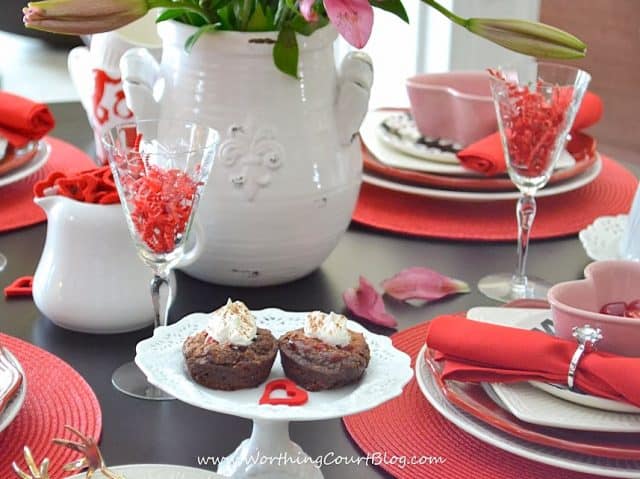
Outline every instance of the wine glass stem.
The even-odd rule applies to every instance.
[[[512,289],[517,292],[522,293],[526,292],[527,283],[526,272],[526,263],[531,229],[536,212],[536,203],[535,198],[532,194],[523,193],[520,197],[517,203],[518,237],[517,254],[518,252],[518,265],[512,279]]]
[[[170,276],[168,271],[156,271],[150,284],[151,293],[155,316],[154,317],[154,328],[161,326],[166,326],[168,322],[168,317],[172,295],[171,292]]]

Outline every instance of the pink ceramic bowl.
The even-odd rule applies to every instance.
[[[597,345],[597,349],[622,355],[640,357],[640,319],[615,316],[597,313],[607,303],[623,301],[627,303],[640,298],[640,262],[628,261],[598,261],[588,265],[584,271],[585,279],[560,283],[553,287],[547,292],[557,336],[572,340],[572,327],[588,324],[602,329],[603,338]]]
[[[424,136],[448,139],[460,144],[466,146],[498,130],[496,115],[491,94],[489,76],[487,72],[454,72],[435,74],[422,74],[409,78],[406,83],[412,114],[420,131]]]

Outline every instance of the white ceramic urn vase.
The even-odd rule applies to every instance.
[[[214,166],[198,211],[198,219],[205,233],[204,252],[186,271],[199,279],[226,285],[259,286],[282,283],[302,277],[317,268],[331,252],[348,226],[360,187],[362,165],[357,131],[366,112],[373,75],[370,59],[364,54],[355,52],[347,55],[337,71],[334,63],[333,44],[337,34],[332,27],[325,27],[308,37],[299,36],[299,79],[280,73],[273,63],[272,51],[276,33],[213,32],[202,35],[189,54],[184,44],[196,28],[176,22],[161,22],[157,28],[163,43],[162,61],[159,65],[145,49],[128,50],[120,64],[127,103],[138,119],[157,117],[187,119],[211,126],[220,131],[221,141]]]

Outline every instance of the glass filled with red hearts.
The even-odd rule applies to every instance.
[[[171,270],[194,252],[187,252],[187,242],[200,197],[213,165],[219,137],[216,131],[206,126],[184,121],[162,120],[142,120],[117,126],[107,131],[103,137],[103,143],[116,184],[130,233],[140,257],[152,270],[151,295],[155,313],[155,327],[166,326],[172,294],[171,279]],[[172,399],[167,394],[149,384],[133,361],[117,368],[112,378],[113,385],[122,392],[138,398],[151,399]]]
[[[490,71],[491,88],[509,177],[521,193],[516,208],[518,229],[517,266],[515,273],[492,274],[481,279],[478,285],[479,290],[488,297],[503,302],[525,298],[545,298],[550,284],[537,278],[526,277],[526,264],[529,239],[536,212],[535,194],[546,185],[567,141],[570,129],[591,77],[585,71],[568,66],[539,62],[531,62],[518,66]]]

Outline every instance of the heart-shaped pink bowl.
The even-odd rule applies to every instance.
[[[599,261],[589,264],[584,271],[585,279],[560,283],[552,287],[547,293],[557,336],[567,339],[572,339],[572,327],[588,324],[602,329],[603,338],[597,345],[597,349],[627,356],[640,357],[640,319],[614,316],[598,313],[602,306],[608,303],[622,301],[628,303],[640,298],[640,261]]]
[[[452,140],[464,147],[497,131],[497,120],[490,88],[489,73],[482,71],[472,71],[468,72],[453,72],[434,74],[422,74],[409,78],[406,83],[412,115],[421,134],[425,136]]]

